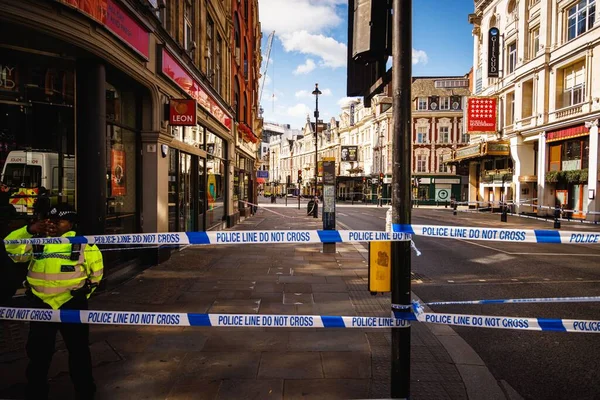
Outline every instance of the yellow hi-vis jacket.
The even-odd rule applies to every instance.
[[[34,295],[49,305],[54,309],[58,309],[67,302],[72,299],[71,290],[83,287],[87,278],[92,283],[98,283],[103,277],[103,260],[101,252],[96,245],[81,244],[77,259],[71,261],[74,244],[46,244],[40,253],[33,253],[33,246],[29,244],[5,245],[8,255],[16,262],[29,262],[27,281]],[[31,234],[27,230],[27,226],[11,232],[6,238],[8,240],[32,238]],[[72,230],[66,233],[61,237],[72,237],[76,235]]]

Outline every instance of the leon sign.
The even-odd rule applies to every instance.
[[[169,123],[173,126],[196,126],[196,104],[195,100],[185,99],[171,99],[170,104]]]

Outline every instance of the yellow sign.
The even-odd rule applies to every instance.
[[[335,162],[336,160],[336,158],[334,157],[323,157],[323,161]]]
[[[391,241],[380,241],[378,242],[369,242],[369,279],[368,284],[370,292],[391,292]]]

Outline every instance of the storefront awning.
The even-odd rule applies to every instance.
[[[572,138],[576,137],[589,135],[589,129],[584,126],[586,125],[578,125],[580,126],[571,127],[549,132],[546,133],[546,142],[553,142]]]
[[[256,178],[256,182],[259,184],[263,184],[267,182],[266,181],[265,178]]]
[[[476,144],[461,148],[456,150],[455,153],[454,161],[460,161],[473,158],[479,157],[481,154],[481,144]]]
[[[504,142],[484,142],[481,155],[488,156],[506,156],[510,155],[510,147],[508,143]]]

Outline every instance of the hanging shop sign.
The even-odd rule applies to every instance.
[[[499,77],[499,70],[500,60],[499,56],[500,46],[500,38],[499,29],[495,27],[491,27],[488,32],[488,77],[492,77],[496,78]]]
[[[198,81],[193,78],[165,48],[162,52],[161,72],[165,75],[192,97],[204,109],[209,113],[226,128],[231,129],[232,125],[232,120],[217,103],[207,92]]]
[[[169,124],[173,126],[194,126],[197,124],[196,117],[196,104],[195,100],[185,99],[170,99],[169,106]]]
[[[103,25],[122,40],[147,59],[149,58],[149,32],[141,25],[137,22],[120,6],[114,0],[57,0],[60,2],[75,8]]]
[[[497,119],[498,101],[497,97],[469,97],[467,103],[468,104],[466,113],[467,117],[466,129],[466,133],[470,134],[479,133],[496,133],[498,129]]]

